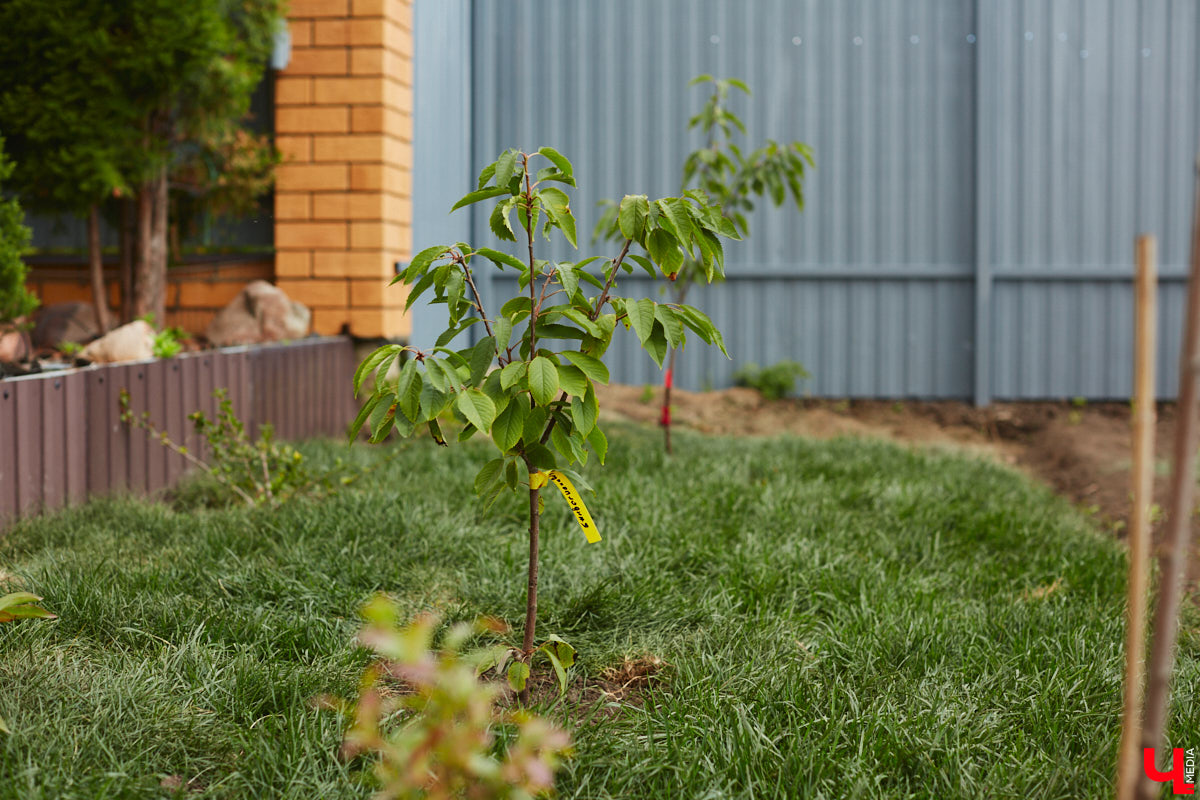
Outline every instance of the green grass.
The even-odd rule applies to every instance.
[[[1098,798],[1107,796],[1118,742],[1125,559],[1119,547],[1047,490],[993,464],[857,441],[736,441],[679,435],[675,459],[664,459],[654,431],[625,430],[615,438],[607,469],[587,469],[598,493],[587,500],[606,540],[587,546],[559,497],[549,496],[543,551],[540,631],[561,634],[581,652],[576,677],[597,673],[626,655],[655,654],[671,664],[667,679],[640,708],[576,731],[577,753],[559,780],[562,798]],[[378,473],[371,488],[275,511],[204,511],[185,514],[137,501],[107,501],[20,525],[0,544],[0,563],[61,616],[57,622],[0,626],[0,712],[15,733],[0,739],[0,798],[155,797],[164,775],[194,776],[208,798],[363,797],[370,791],[357,771],[336,760],[340,720],[309,705],[315,694],[351,694],[366,657],[351,645],[358,607],[375,591],[388,591],[414,612],[436,606],[451,620],[493,613],[518,624],[523,615],[525,554],[521,497],[499,504],[493,517],[479,518],[468,486],[488,450],[473,445],[439,449],[421,444]],[[1194,688],[1200,681],[1200,643],[1192,619],[1180,647],[1172,744],[1198,745]],[[315,458],[331,458],[345,448],[312,443]]]

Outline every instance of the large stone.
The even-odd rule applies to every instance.
[[[311,322],[311,312],[306,306],[290,299],[282,290],[265,281],[259,280],[250,283],[224,308],[216,315],[208,327],[205,337],[216,346],[259,343],[303,338],[308,334]]]
[[[155,330],[149,323],[143,320],[135,321],[117,328],[84,348],[80,355],[84,359],[96,363],[110,363],[150,359],[154,357]]]
[[[42,307],[36,313],[32,339],[34,348],[57,348],[62,342],[83,343],[91,340],[101,334],[96,318],[94,306],[90,303],[80,302],[63,302]]]
[[[31,354],[28,339],[25,333],[19,330],[10,330],[6,331],[0,330],[0,363],[13,363],[27,360]]]

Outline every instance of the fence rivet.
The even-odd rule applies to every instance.
[[[9,393],[8,391],[4,391],[3,394],[3,399],[8,399],[9,395]]]
[[[710,42],[715,45],[720,43],[720,36],[714,34],[710,36]]]
[[[919,43],[919,36],[914,34],[910,38],[910,42],[915,45]]]
[[[1088,58],[1089,54],[1088,50],[1085,49],[1080,51],[1080,57],[1084,59]]]
[[[54,388],[56,389],[60,388],[60,381],[56,380],[54,383]]]
[[[1150,56],[1151,52],[1150,48],[1144,48],[1140,51],[1143,58],[1147,58]]]
[[[792,44],[798,46],[802,44],[802,38],[799,36],[794,36],[792,39]]]
[[[1031,41],[1034,39],[1034,35],[1032,31],[1025,31],[1024,37],[1026,41]]]
[[[139,380],[143,378],[143,376],[142,372],[138,372],[140,373],[137,373],[137,377]]]
[[[855,36],[852,43],[856,46],[861,46],[863,43],[863,38],[860,36]]]
[[[969,34],[965,37],[967,42],[973,44],[977,41],[976,34]]]

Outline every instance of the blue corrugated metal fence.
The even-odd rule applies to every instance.
[[[705,96],[684,86],[699,72],[743,78],[756,93],[737,107],[748,127],[746,142],[799,139],[813,146],[818,164],[806,183],[807,211],[761,209],[751,218],[752,238],[728,248],[728,282],[695,297],[725,331],[734,362],[697,345],[684,352],[679,376],[686,387],[725,386],[738,363],[799,359],[815,375],[804,388],[817,395],[962,398],[1127,397],[1132,377],[1132,242],[1139,231],[1159,234],[1162,277],[1160,394],[1174,394],[1191,205],[1192,167],[1200,135],[1200,9],[1192,0],[509,0],[419,0],[417,5],[416,246],[463,238],[490,239],[485,216],[444,212],[500,149],[551,144],[575,160],[580,188],[572,204],[584,230],[596,220],[595,200],[627,193],[675,194],[683,155],[698,144],[684,127]],[[628,341],[612,351],[614,379],[629,383],[656,382],[659,370]],[[654,291],[646,281],[634,279],[628,291]],[[417,339],[429,330],[418,318]]]

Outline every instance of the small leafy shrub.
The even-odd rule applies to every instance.
[[[320,497],[355,481],[365,472],[353,472],[339,459],[330,470],[322,472],[311,471],[302,453],[289,445],[276,442],[272,425],[261,425],[257,439],[251,440],[224,389],[216,389],[212,395],[218,400],[218,412],[212,420],[200,410],[189,415],[195,431],[207,444],[207,460],[202,459],[185,445],[176,442],[151,422],[149,412],[138,415],[131,410],[129,393],[123,389],[120,396],[122,422],[145,431],[163,445],[206,473],[212,482],[203,488],[206,495],[201,501],[201,505],[224,506],[240,501],[249,506],[276,506],[289,499],[301,496]],[[397,456],[398,452],[368,470],[373,471]]]
[[[811,377],[810,373],[798,362],[786,360],[762,369],[756,363],[748,363],[736,371],[733,377],[735,385],[755,389],[767,400],[778,400],[790,395],[794,389],[796,380]]]
[[[31,239],[30,229],[24,225],[24,216],[18,201],[3,194],[3,183],[12,173],[14,166],[3,153],[3,139],[0,139],[0,323],[8,322],[31,312],[38,304],[37,299],[26,290],[27,269],[22,257],[28,252]]]
[[[172,358],[178,355],[183,349],[183,342],[191,338],[187,332],[177,327],[167,327],[156,334],[153,345],[153,353],[156,358]]]
[[[345,712],[353,721],[344,738],[342,753],[347,759],[366,754],[376,758],[374,772],[380,786],[379,798],[435,798],[522,799],[549,794],[562,757],[569,754],[570,736],[543,719],[522,710],[508,712],[497,709],[498,687],[478,680],[479,667],[492,656],[490,649],[466,654],[460,652],[467,640],[485,629],[497,630],[495,623],[459,624],[451,627],[436,650],[433,645],[438,618],[425,615],[402,627],[394,604],[379,596],[364,611],[367,622],[359,640],[381,658],[364,673],[358,697],[351,703],[326,700],[325,705]],[[498,730],[507,746],[498,745]]]

